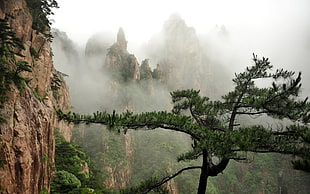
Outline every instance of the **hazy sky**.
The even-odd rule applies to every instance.
[[[255,30],[263,28],[277,28],[286,24],[288,29],[292,27],[291,25],[303,25],[307,22],[309,27],[310,19],[310,0],[86,0],[57,0],[61,9],[55,10],[54,22],[53,26],[67,32],[70,37],[81,44],[85,43],[88,37],[97,32],[104,31],[108,31],[117,32],[119,27],[123,27],[128,40],[134,42],[142,42],[147,40],[154,34],[161,30],[164,22],[173,13],[178,12],[185,20],[188,26],[194,27],[198,33],[206,32],[216,25],[224,25],[233,28],[245,30]]]
[[[260,57],[264,56],[270,58],[272,63],[277,67],[282,67],[297,71],[302,71],[304,83],[310,82],[310,0],[86,0],[57,0],[61,8],[54,10],[55,14],[52,19],[55,21],[52,26],[66,32],[72,40],[82,46],[86,43],[87,39],[94,34],[100,32],[112,32],[115,36],[120,26],[124,29],[128,43],[128,49],[130,53],[134,53],[140,62],[145,56],[141,56],[137,51],[138,46],[145,43],[154,35],[162,30],[164,22],[168,19],[170,15],[177,12],[185,21],[188,26],[195,28],[198,35],[204,40],[209,38],[209,41],[202,42],[202,46],[209,46],[208,56],[212,55],[219,60],[234,72],[239,72],[244,70],[245,66],[249,65],[253,51]],[[223,41],[214,39],[210,42],[211,37],[216,25],[221,27],[223,24],[229,33],[229,39]],[[309,90],[310,95],[310,86],[308,86]]]

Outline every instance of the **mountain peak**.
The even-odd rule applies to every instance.
[[[120,27],[118,32],[117,35],[117,43],[119,47],[119,49],[120,47],[122,51],[125,52],[127,51],[127,39],[126,41],[124,30]]]

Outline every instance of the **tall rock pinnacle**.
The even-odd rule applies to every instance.
[[[127,42],[125,36],[124,30],[121,28],[120,27],[117,35],[117,43],[120,49],[123,53],[127,52]]]
[[[133,80],[139,80],[140,78],[139,64],[136,58],[133,54],[128,53],[127,48],[127,42],[125,36],[124,30],[120,27],[117,36],[117,42],[112,45],[108,50],[108,52],[105,59],[105,65],[108,69],[113,70],[119,74],[122,79],[122,81]]]

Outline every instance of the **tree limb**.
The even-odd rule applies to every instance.
[[[234,114],[241,115],[257,115],[261,114],[268,113],[267,111],[261,111],[257,112],[237,112]]]
[[[159,187],[169,181],[177,176],[183,172],[183,171],[195,169],[201,169],[201,166],[194,166],[190,167],[184,168],[180,170],[176,173],[172,175],[168,176],[164,178],[159,182],[147,189],[147,190],[141,193],[146,194],[152,190]]]
[[[150,129],[161,128],[166,129],[179,132],[182,132],[188,135],[189,135],[195,139],[199,140],[202,138],[196,134],[191,132],[192,131],[186,130],[185,130],[176,126],[174,126],[166,124],[161,124],[143,123],[135,123],[133,124],[123,124],[122,127],[125,127],[129,129],[137,129],[145,127],[152,128]]]

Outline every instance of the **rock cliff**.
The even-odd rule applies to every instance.
[[[70,101],[68,89],[59,71],[58,73],[53,66],[52,55],[49,38],[41,33],[32,29],[33,19],[25,0],[5,0],[0,2],[0,18],[2,19],[9,15],[15,17],[8,20],[9,25],[16,34],[16,37],[21,40],[25,48],[21,53],[24,56],[16,57],[19,60],[26,61],[31,68],[31,72],[21,74],[27,81],[22,89],[18,88],[15,84],[10,84],[10,89],[7,93],[8,100],[4,104],[0,111],[6,122],[0,125],[0,157],[1,161],[0,172],[0,193],[28,194],[38,193],[45,191],[49,192],[49,186],[52,176],[54,161],[55,147],[54,130],[58,129],[69,142],[71,137],[71,127],[64,123],[58,121],[55,114],[54,108],[59,108],[66,110],[70,110]]]
[[[109,70],[113,71],[115,73],[124,81],[135,80],[139,80],[140,78],[139,64],[136,58],[133,54],[129,54],[127,50],[127,42],[125,36],[125,34],[122,28],[120,28],[117,35],[117,42],[112,45],[109,49],[105,59],[105,67]]]
[[[75,111],[83,111],[87,112],[94,111],[100,107],[110,107],[114,109],[119,108],[116,104],[120,102],[119,97],[122,90],[122,80],[108,79],[108,73],[113,72],[116,74],[122,71],[122,67],[129,64],[121,64],[119,68],[114,67],[114,63],[109,64],[111,68],[105,68],[104,62],[109,48],[113,43],[107,34],[96,34],[89,39],[86,45],[84,59],[83,54],[76,52],[74,45],[64,32],[55,29],[53,30],[54,40],[52,46],[55,54],[54,63],[57,68],[61,69],[70,76],[66,78],[72,97],[72,103]],[[103,182],[104,187],[116,189],[126,188],[129,184],[130,179],[132,172],[133,148],[132,137],[130,133],[123,135],[111,133],[103,127],[84,125],[82,126],[77,126],[73,129],[74,133],[72,140],[83,147],[98,167],[103,171],[106,176]],[[115,47],[116,51],[115,55],[129,59],[134,61],[133,69],[139,67],[134,56],[129,56],[127,49],[127,43],[124,32],[120,29]],[[81,100],[76,96],[87,95],[88,100],[92,96],[98,97],[87,101]],[[129,103],[123,103],[126,104],[119,109],[123,110]],[[79,53],[82,56],[76,62]],[[94,110],[89,103],[94,103]],[[92,87],[95,90],[87,90]],[[123,62],[122,58],[119,62]],[[114,99],[112,103],[110,99]]]
[[[163,76],[160,64],[157,64],[156,68],[152,69],[152,65],[148,59],[143,60],[140,66],[135,56],[127,51],[127,42],[124,30],[120,28],[113,45],[111,42],[112,38],[107,34],[98,34],[91,37],[86,44],[85,53],[85,60],[81,59],[80,61],[85,61],[85,64],[75,65],[74,57],[71,57],[71,42],[65,34],[56,33],[53,43],[53,47],[55,50],[55,65],[67,63],[72,65],[73,68],[69,71],[63,71],[69,74],[68,83],[72,92],[75,85],[70,79],[75,80],[79,79],[79,86],[75,89],[83,93],[87,93],[88,97],[93,96],[101,96],[101,100],[97,102],[95,111],[100,107],[106,110],[113,110],[122,111],[126,110],[139,111],[145,111],[145,107],[152,111],[153,107],[160,110],[163,107],[167,108],[166,104],[170,102],[169,92],[165,92],[162,84]],[[110,134],[105,130],[87,126],[81,126],[76,129],[72,140],[78,142],[88,142],[83,145],[88,154],[95,160],[97,165],[106,172],[107,176],[103,183],[106,188],[120,189],[125,188],[132,184],[134,163],[139,158],[135,158],[135,144],[137,140],[135,138],[135,133],[129,132],[125,135],[116,135]],[[89,102],[79,101],[80,103],[75,102],[76,95],[72,94],[72,100],[73,106],[77,110],[86,103],[87,108],[82,110],[89,113],[90,109]],[[88,91],[89,86],[95,88],[98,84],[98,91],[102,91],[102,93]],[[176,185],[172,182],[167,186],[171,190],[175,190]],[[83,87],[83,80],[88,84],[87,88]],[[82,68],[84,73],[79,74]],[[92,139],[91,143],[88,139]]]

